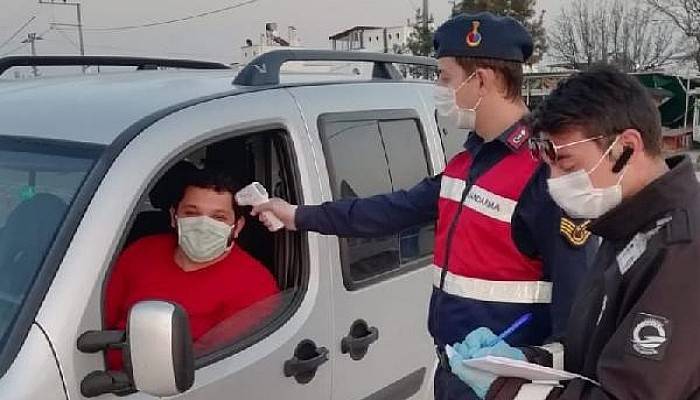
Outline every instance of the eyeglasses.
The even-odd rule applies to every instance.
[[[537,138],[530,138],[528,142],[532,157],[536,160],[541,160],[552,164],[558,162],[558,150],[580,144],[599,140],[606,137],[602,135],[595,137],[581,140],[561,145],[557,145],[552,142],[551,139]]]

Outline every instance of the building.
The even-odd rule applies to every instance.
[[[278,32],[276,23],[267,23],[265,29],[265,33],[260,34],[259,41],[256,45],[252,39],[247,39],[245,45],[241,47],[242,64],[246,64],[256,57],[269,51],[283,47],[293,48],[302,46],[297,35],[296,28],[292,26],[288,27],[287,37],[283,38]]]
[[[357,26],[331,36],[329,38],[332,50],[347,51],[362,51],[388,53],[399,53],[405,48],[412,28],[408,24],[403,26],[386,27],[370,26]]]

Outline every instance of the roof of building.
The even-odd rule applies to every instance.
[[[348,35],[349,33],[360,30],[360,31],[378,29],[382,29],[385,27],[373,26],[354,26],[354,27],[333,35],[329,37],[329,40],[336,40]]]

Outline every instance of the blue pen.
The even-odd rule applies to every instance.
[[[489,346],[490,347],[494,346],[502,340],[504,340],[522,326],[530,320],[532,316],[532,313],[526,313],[518,319],[500,334],[497,337]]]

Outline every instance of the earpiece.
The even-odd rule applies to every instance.
[[[632,155],[634,151],[632,147],[624,146],[623,151],[618,159],[614,165],[612,171],[614,173],[619,173],[625,167]]]

